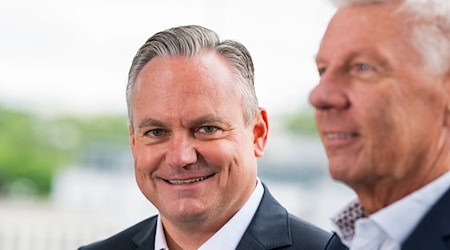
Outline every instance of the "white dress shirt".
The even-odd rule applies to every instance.
[[[198,250],[223,250],[236,249],[241,239],[254,216],[260,204],[264,191],[264,189],[259,179],[257,179],[257,184],[254,191],[241,209],[218,231],[201,246]],[[169,249],[166,240],[160,216],[158,218],[154,245],[156,250]]]
[[[343,244],[353,250],[357,250],[361,249],[368,250],[374,249],[393,250],[399,250],[401,245],[406,239],[429,210],[450,187],[450,172],[448,172],[432,182],[401,199],[369,216],[365,215],[364,209],[360,206],[361,211],[357,213],[360,218],[349,218],[349,206],[354,210],[360,202],[357,200],[352,202],[332,219],[332,221]],[[352,211],[353,215],[356,212]]]

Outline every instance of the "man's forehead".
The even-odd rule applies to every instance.
[[[397,8],[390,4],[370,4],[368,5],[358,5],[346,7],[339,10],[332,19],[325,33],[320,45],[319,53],[316,58],[320,61],[320,54],[321,50],[326,50],[328,47],[333,50],[340,46],[344,47],[367,54],[370,53],[376,53],[379,46],[383,44],[402,44],[409,43],[410,33],[405,30],[405,22],[402,16],[395,14]],[[327,53],[339,53],[339,51],[327,51]]]
[[[405,17],[399,12],[399,5],[395,3],[384,3],[382,4],[360,4],[347,6],[342,8],[337,11],[330,21],[330,25],[335,25],[335,19],[344,19],[351,23],[358,24],[371,24],[376,23],[378,27],[380,25],[386,23],[398,21],[396,19]],[[368,27],[369,29],[373,29],[375,27]]]

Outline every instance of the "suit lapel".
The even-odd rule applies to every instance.
[[[286,210],[276,201],[270,193],[265,185],[263,183],[264,193],[261,202],[249,226],[243,236],[237,248],[238,250],[253,249],[271,249],[291,245],[292,243],[288,214]]]
[[[332,237],[331,238],[327,244],[328,245],[324,248],[327,250],[348,250],[348,249],[340,240],[340,239],[336,233],[333,233]]]
[[[402,250],[424,249],[443,250],[450,250],[450,188],[430,210],[421,221],[416,228],[410,235],[407,240],[403,243]]]
[[[132,240],[136,245],[136,250],[146,250],[153,249],[154,247],[155,236],[156,232],[157,216],[153,216],[147,226],[144,227],[139,233],[135,235]]]

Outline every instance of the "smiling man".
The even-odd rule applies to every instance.
[[[328,249],[428,249],[450,249],[450,57],[450,6],[448,0],[337,0],[338,10],[330,22],[322,41],[316,59],[321,81],[310,95],[310,101],[316,110],[317,126],[329,160],[329,169],[332,177],[350,186],[358,194],[358,199],[352,202],[333,219],[339,239],[335,237]]]
[[[81,249],[111,250],[144,249],[301,249],[309,250],[323,249],[329,238],[329,234],[289,214],[270,194],[268,190],[257,177],[257,157],[263,156],[268,132],[268,123],[266,111],[258,106],[254,85],[254,71],[251,57],[244,46],[234,41],[220,41],[214,32],[199,26],[181,26],[155,34],[140,48],[132,63],[127,89],[130,141],[135,164],[135,174],[138,185],[145,197],[159,210],[159,215],[150,218],[112,237]]]

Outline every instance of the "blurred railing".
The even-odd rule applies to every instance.
[[[62,212],[42,204],[30,204],[26,205],[23,204],[19,205],[8,205],[0,208],[0,250],[73,250],[82,245],[90,243],[109,236],[119,231],[122,226],[118,223],[113,221],[108,221],[106,217],[96,216],[88,216],[71,212]]]
[[[16,224],[11,225],[11,223],[0,225],[0,249],[9,250],[53,250],[76,249],[76,247],[91,241],[93,240],[90,239],[99,238],[92,235],[96,235],[92,232],[99,229],[92,230],[92,228],[85,227],[79,228],[71,224],[63,225],[59,223],[40,222],[38,223],[25,223],[20,225]]]

